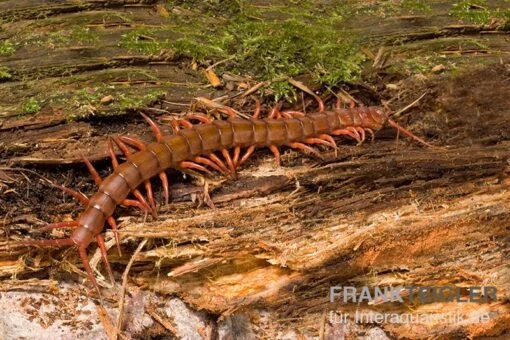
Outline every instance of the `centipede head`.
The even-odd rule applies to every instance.
[[[18,245],[27,246],[32,246],[42,248],[58,248],[72,246],[76,248],[86,272],[89,280],[95,289],[99,296],[101,296],[97,282],[95,278],[91,267],[89,261],[85,247],[80,246],[71,238],[66,238],[64,239],[36,240],[26,240],[17,242]],[[109,264],[105,256],[103,256],[103,260],[104,260],[110,276],[113,283],[113,275]],[[104,243],[102,244],[98,241],[102,255],[105,255]]]
[[[392,119],[390,117],[395,114],[391,110],[388,105],[388,102],[383,101],[382,104],[382,108],[377,111],[381,111],[381,116],[386,118],[385,119],[385,124],[387,121],[387,124],[393,127],[398,131],[420,143],[428,147],[437,149],[438,147],[435,146],[427,142],[414,134],[400,125]],[[404,110],[400,110],[401,113]],[[418,100],[422,98],[420,96],[420,98]]]

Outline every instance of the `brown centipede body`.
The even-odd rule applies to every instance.
[[[364,142],[367,132],[373,137],[375,132],[388,124],[421,143],[428,146],[432,146],[391,120],[389,110],[374,106],[341,108],[338,102],[334,109],[326,110],[320,99],[318,112],[305,114],[298,111],[285,111],[281,112],[278,105],[273,108],[267,118],[259,118],[261,104],[256,100],[256,109],[251,119],[239,118],[231,108],[225,107],[221,110],[231,116],[225,120],[212,120],[207,116],[199,114],[192,114],[173,122],[174,134],[164,136],[157,125],[148,117],[142,114],[149,124],[156,138],[155,142],[148,144],[131,137],[115,137],[111,139],[126,154],[126,161],[119,165],[110,140],[109,149],[114,170],[108,177],[102,179],[89,161],[85,159],[86,164],[99,188],[90,198],[68,188],[61,188],[87,206],[76,220],[56,223],[45,226],[41,230],[49,230],[57,228],[74,228],[68,239],[28,240],[19,243],[23,245],[47,247],[72,246],[76,247],[90,281],[98,291],[98,286],[89,262],[86,249],[93,241],[97,242],[104,263],[112,281],[113,277],[107,257],[107,250],[101,233],[106,222],[112,227],[120,251],[116,222],[112,215],[118,205],[134,206],[155,215],[155,206],[150,179],[158,174],[162,183],[166,201],[169,201],[168,180],[164,170],[169,168],[184,169],[192,169],[208,173],[210,168],[230,177],[235,177],[236,169],[248,159],[255,149],[267,147],[272,151],[278,164],[280,160],[279,147],[286,146],[320,156],[320,153],[309,145],[320,144],[336,148],[336,143],[332,136],[342,135],[354,138],[360,143]],[[147,200],[141,193],[138,188],[142,185],[146,186]],[[192,124],[189,120],[198,120],[201,124]],[[130,152],[128,145],[139,151]],[[225,160],[219,158],[218,151]],[[135,199],[128,198],[131,193]]]

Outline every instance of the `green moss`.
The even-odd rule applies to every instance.
[[[9,55],[13,53],[14,53],[15,49],[13,43],[9,40],[2,40],[4,41],[0,41],[0,55]]]
[[[332,86],[344,81],[353,81],[359,76],[365,56],[360,52],[355,38],[352,32],[347,32],[342,28],[347,6],[342,2],[318,5],[313,1],[296,1],[257,7],[244,0],[210,1],[168,1],[169,14],[168,24],[159,28],[137,28],[124,35],[118,45],[130,50],[149,55],[159,54],[162,49],[170,51],[174,57],[189,57],[206,66],[224,59],[229,60],[217,68],[220,73],[224,70],[250,76],[255,80],[268,81],[276,98],[285,97],[291,100],[293,87],[282,83],[282,79],[304,73],[310,73],[316,81]]]
[[[0,81],[5,80],[3,81],[8,80],[12,78],[12,74],[10,72],[9,68],[5,66],[0,66]]]
[[[155,54],[163,48],[162,44],[151,36],[154,34],[155,30],[144,28],[138,28],[133,30],[122,36],[119,46],[128,49],[145,54],[150,55]]]
[[[50,100],[54,103],[67,103],[71,105],[73,109],[71,115],[66,118],[73,120],[87,117],[91,115],[104,115],[117,114],[151,104],[151,103],[166,92],[159,89],[146,89],[142,91],[138,88],[123,87],[117,88],[114,86],[101,86],[99,87],[87,88],[76,91],[69,96],[66,95]],[[107,96],[112,96],[113,100],[107,104],[102,104],[101,99]]]
[[[21,108],[22,113],[25,114],[32,114],[37,112],[40,111],[41,108],[39,102],[34,98],[30,98],[24,102]]]
[[[349,6],[345,7],[347,16],[351,16],[361,17],[369,15],[384,18],[391,16],[407,15],[426,14],[431,12],[431,1],[423,0],[402,0],[398,1],[392,0],[385,0],[376,2],[370,1],[351,1]]]
[[[492,19],[503,19],[502,28],[507,30],[510,25],[510,8],[503,9],[499,8],[494,8],[485,0],[463,0],[453,4],[449,14],[462,20],[471,23],[481,25],[490,23]],[[505,1],[505,3],[509,3],[509,1]]]
[[[97,34],[90,30],[90,28],[86,27],[75,26],[68,30],[53,32],[49,34],[46,38],[41,40],[40,43],[47,46],[62,46],[77,45],[92,44],[98,42],[99,38]]]

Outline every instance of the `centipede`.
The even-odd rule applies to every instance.
[[[108,149],[114,171],[105,178],[101,178],[98,172],[85,156],[84,161],[98,189],[90,198],[79,192],[63,186],[58,186],[86,207],[75,220],[49,224],[37,230],[42,231],[66,228],[73,229],[69,237],[60,239],[32,239],[16,242],[22,246],[49,248],[58,247],[72,247],[76,248],[89,282],[99,294],[99,287],[88,259],[87,249],[95,240],[110,280],[114,282],[113,273],[108,260],[107,250],[102,233],[107,223],[111,228],[120,254],[120,239],[114,212],[119,205],[136,207],[156,217],[156,210],[151,179],[157,176],[161,182],[166,203],[170,200],[168,178],[166,172],[169,168],[185,171],[189,169],[209,174],[214,170],[229,178],[236,178],[238,168],[246,162],[256,149],[267,148],[273,153],[276,164],[280,165],[280,147],[286,147],[299,150],[321,158],[321,153],[312,146],[321,145],[337,149],[335,135],[355,139],[359,144],[363,143],[369,134],[373,141],[376,132],[388,124],[405,135],[428,147],[435,147],[390,119],[391,111],[385,106],[357,106],[352,103],[346,107],[342,106],[340,98],[332,109],[326,109],[323,101],[317,97],[318,107],[315,111],[307,113],[300,111],[282,111],[280,105],[276,104],[265,118],[261,118],[261,103],[255,97],[255,110],[249,118],[242,118],[233,108],[222,105],[218,110],[226,115],[227,119],[214,119],[204,113],[190,113],[171,122],[173,133],[168,135],[163,134],[159,126],[147,115],[140,113],[149,125],[155,137],[155,142],[147,143],[136,138],[125,136],[109,137]],[[120,163],[115,151],[115,145],[124,155],[125,162]],[[143,185],[146,195],[140,191]]]

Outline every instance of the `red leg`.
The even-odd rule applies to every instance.
[[[318,137],[324,140],[329,141],[331,145],[333,148],[337,148],[337,146],[336,142],[333,137],[327,134],[322,134]]]
[[[97,186],[100,186],[102,182],[102,180],[95,168],[93,166],[87,158],[82,154],[82,156],[86,165],[94,180]]]
[[[306,140],[305,138],[305,143],[312,144],[320,144],[335,148],[335,145],[331,145],[331,142],[329,141],[324,140],[320,138],[307,138]]]
[[[99,287],[96,280],[89,262],[88,257],[86,252],[86,248],[78,246],[77,245],[78,253],[82,261],[82,263],[87,274],[89,280],[92,284],[96,290],[99,296],[101,295],[99,289]]]
[[[206,115],[198,114],[194,113],[196,114],[186,114],[183,118],[187,121],[189,122],[189,120],[193,119],[205,124],[209,124],[212,123],[212,120],[208,117]],[[193,126],[192,124],[191,126]],[[190,127],[189,125],[188,127]]]
[[[229,174],[229,176],[233,176],[230,172],[230,171],[222,160],[217,157],[214,153],[211,153],[207,155],[213,162],[225,172]]]
[[[230,170],[232,174],[235,174],[235,167],[232,158],[231,158],[229,153],[227,149],[223,148],[222,150],[221,148],[221,152],[225,159]]]
[[[269,115],[268,114],[268,118],[275,119],[279,119],[280,117],[280,110],[281,104],[279,101],[272,109]]]
[[[165,172],[160,172],[159,175],[163,188],[164,196],[165,200],[165,204],[168,205],[170,196],[169,191],[169,185],[167,176]]]
[[[297,142],[291,143],[290,143],[287,145],[293,148],[301,150],[305,152],[310,153],[316,156],[320,159],[323,159],[322,155],[314,149],[307,145],[302,143]]]
[[[237,112],[236,114],[235,110],[230,107],[226,106],[222,106],[224,107],[218,109],[219,111],[224,113],[231,117],[237,117]]]
[[[230,173],[223,163],[221,167],[217,164],[211,160],[203,157],[196,157],[192,160],[196,163],[203,164],[209,166],[219,172],[223,174],[224,176],[229,177]]]
[[[173,126],[174,131],[179,131],[181,126],[185,128],[192,128],[193,126],[193,124],[185,119],[179,118],[172,121],[171,122],[172,128]]]
[[[255,146],[251,145],[246,151],[240,160],[237,164],[236,166],[239,166],[243,164],[253,153],[255,149]]]
[[[298,111],[285,111],[280,114],[285,115],[285,117],[290,118],[305,117],[306,115],[305,113]]]
[[[63,186],[57,185],[55,186],[57,187],[70,195],[81,203],[86,206],[89,204],[89,200],[87,196],[82,193],[79,192]]]
[[[212,174],[209,170],[202,166],[196,163],[187,161],[183,161],[177,164],[181,168],[186,168],[193,169],[204,172],[210,176],[212,176]]]
[[[119,255],[120,256],[122,256],[122,254],[120,246],[120,237],[119,237],[117,225],[114,218],[111,216],[110,215],[107,219],[107,222],[110,226],[114,235],[115,241],[116,239],[116,244]]]
[[[347,135],[353,138],[359,142],[361,141],[361,138],[359,134],[356,130],[351,127],[347,127],[349,128],[342,129],[338,129],[332,132],[333,135]]]
[[[280,166],[280,153],[278,149],[279,148],[274,145],[270,145],[269,147],[273,154],[275,158],[275,160],[276,166]]]
[[[146,148],[146,144],[140,140],[129,136],[119,136],[118,139],[124,143],[133,147],[139,150],[143,150]]]
[[[98,244],[101,255],[109,276],[109,278],[112,284],[115,282],[112,270],[107,257],[107,252],[106,245],[105,245],[103,237],[99,234],[97,235],[96,236],[96,241]]]
[[[154,133],[155,137],[158,142],[161,141],[162,137],[162,135],[159,127],[155,122],[143,113],[141,111],[140,113],[145,120],[147,121],[151,128],[153,133]]]
[[[37,231],[48,231],[54,229],[71,228],[75,228],[79,226],[79,222],[77,221],[62,221],[64,222],[53,223],[37,229]]]
[[[321,98],[317,95],[314,96],[314,97],[318,103],[319,112],[324,112],[325,108],[324,103]]]
[[[259,117],[261,110],[261,106],[260,102],[255,96],[251,96],[251,97],[255,102],[255,110],[253,114],[252,113],[252,118],[257,119]]]

